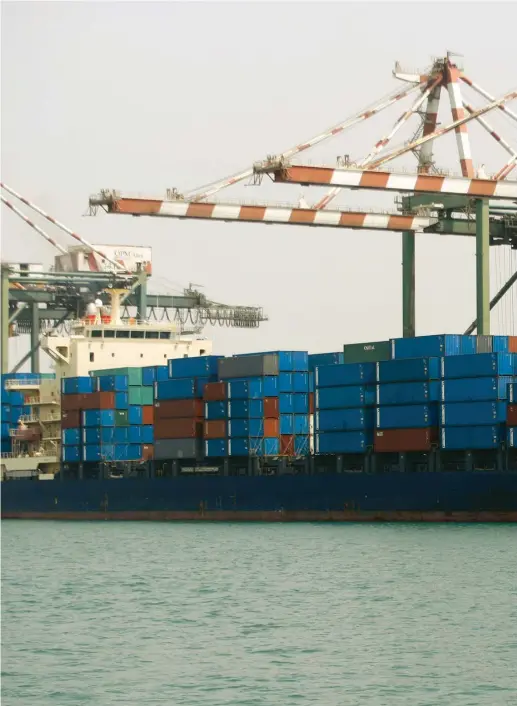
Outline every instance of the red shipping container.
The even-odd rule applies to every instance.
[[[227,434],[227,425],[226,420],[212,420],[204,422],[204,437],[207,439],[215,439],[226,438]]]
[[[507,410],[507,426],[514,427],[512,426],[517,426],[517,405],[508,405]]]
[[[197,437],[201,438],[203,434],[203,420],[199,418],[170,418],[168,419],[155,419],[154,428],[154,439],[196,438]]]
[[[508,339],[508,352],[515,353],[517,353],[517,336],[509,336]]]
[[[154,422],[154,408],[151,404],[146,406],[142,406],[142,425],[152,425]]]
[[[429,428],[376,430],[374,437],[374,448],[375,452],[396,452],[429,451],[437,444],[438,438],[438,428],[433,427]]]
[[[279,419],[270,418],[263,420],[264,426],[264,437],[279,437]]]
[[[154,445],[145,444],[143,445],[142,446],[142,460],[145,461],[152,460],[154,456]]]
[[[63,429],[72,428],[76,428],[81,426],[81,412],[78,410],[62,410],[61,415],[61,426]]]
[[[97,409],[115,409],[115,393],[111,391],[99,391],[89,394],[85,394],[82,409],[86,410]]]
[[[73,394],[69,395],[61,395],[61,409],[64,411],[75,411],[83,409],[84,400],[88,396],[84,394]]]
[[[204,386],[203,397],[204,401],[223,401],[227,399],[227,386],[226,382],[214,382],[212,383],[208,383]]]
[[[163,419],[182,418],[192,417],[199,418],[204,416],[204,402],[200,399],[189,399],[187,400],[167,400],[155,401],[154,406],[154,414],[155,420]]]
[[[291,456],[294,455],[294,450],[295,448],[294,443],[295,439],[294,435],[280,435],[280,455],[287,455]]]
[[[264,417],[271,419],[277,419],[279,416],[279,409],[278,398],[274,397],[265,397],[263,401],[264,411]]]
[[[309,414],[314,414],[314,394],[315,393],[311,392],[309,394]]]

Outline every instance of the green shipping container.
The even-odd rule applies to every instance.
[[[117,375],[128,375],[128,382],[129,386],[142,386],[142,368],[136,367],[122,367],[120,368],[105,369],[92,371],[91,370],[90,375],[100,377],[100,376]]]
[[[128,417],[128,410],[115,410],[115,426],[119,427],[122,426],[129,426]]]
[[[142,398],[142,392],[144,388],[139,386],[129,386],[128,391],[128,399],[129,405],[143,405]]]
[[[148,406],[153,405],[154,401],[154,386],[152,387],[141,387],[142,393],[142,405]]]
[[[377,341],[371,342],[348,344],[344,345],[344,363],[354,363],[375,362],[391,360],[391,352],[390,341]]]

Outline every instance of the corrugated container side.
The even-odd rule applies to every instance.
[[[115,395],[115,409],[119,409],[123,410],[128,409],[129,402],[128,397],[128,392],[116,392]]]
[[[228,456],[228,440],[220,438],[222,439],[209,439],[205,441],[204,448],[205,455],[207,458],[224,457]]]
[[[61,396],[61,407],[62,411],[80,411],[83,407],[83,405],[88,395],[82,394],[69,394]]]
[[[517,353],[517,336],[509,336],[508,339],[508,352],[515,353]]]
[[[433,358],[425,358],[407,359],[398,359],[378,362],[376,365],[376,379],[378,383],[427,382],[425,381],[437,380],[441,377],[440,362],[440,358]]]
[[[180,418],[155,420],[154,427],[154,436],[156,440],[167,439],[184,439],[196,437],[202,437],[203,433],[203,419],[189,418],[182,419]]]
[[[479,402],[457,402],[440,404],[440,424],[443,426],[476,426],[493,425],[499,423],[505,423],[507,414],[507,407],[506,402],[500,402],[483,401]]]
[[[217,376],[218,370],[218,362],[224,357],[220,356],[211,355],[207,356],[191,357],[168,359],[168,377],[174,379],[204,377],[212,377]]]
[[[375,386],[356,386],[329,388],[317,388],[315,394],[315,409],[342,409],[350,407],[374,406],[376,402],[376,393]]]
[[[228,418],[264,418],[264,411],[263,400],[234,400],[228,402]]]
[[[154,406],[154,411],[155,419],[166,419],[190,417],[203,417],[205,406],[201,399],[187,399],[185,400],[165,400],[155,401]]]
[[[509,353],[509,336],[504,335],[492,336],[492,349],[494,353]]]
[[[128,384],[131,386],[142,386],[142,367],[121,367],[119,368],[113,368],[90,371],[90,376],[95,377],[99,377],[115,375],[124,375],[128,377]]]
[[[455,379],[449,379],[441,381],[441,400],[444,402],[460,402],[492,400],[503,400],[507,398],[508,390],[508,385],[513,379],[509,377],[481,377],[477,378]]]
[[[438,404],[422,404],[391,406],[385,406],[377,407],[376,412],[376,421],[375,425],[377,429],[385,429],[424,428],[438,425]]]
[[[61,410],[61,426],[63,429],[77,427],[81,426],[81,410]]]
[[[378,453],[404,453],[421,451],[426,452],[430,451],[437,446],[438,438],[438,427],[422,428],[392,429],[376,430],[374,438],[374,451]]]
[[[152,405],[142,406],[142,424],[147,425],[152,425],[154,421],[154,406]],[[195,414],[191,416],[196,416]]]
[[[507,413],[506,424],[510,427],[517,427],[517,405],[508,405],[507,409]]]
[[[346,453],[363,453],[373,446],[373,430],[365,431],[329,432],[315,434],[315,454],[321,454]]]
[[[155,390],[154,394],[156,400],[179,399],[189,399],[197,397],[202,397],[205,384],[210,381],[206,378],[179,378],[165,381],[160,381],[155,383]]]
[[[272,418],[274,419],[279,417],[279,399],[276,397],[265,397],[263,401],[263,410],[264,418]],[[303,395],[298,395],[295,397],[300,397]]]
[[[440,400],[440,382],[436,381],[426,382],[392,383],[377,385],[376,396],[377,405],[395,405],[424,404],[430,402],[435,402]]]
[[[141,425],[143,422],[143,417],[142,406],[136,405],[130,405],[128,411],[128,421],[130,425]]]
[[[412,338],[399,338],[391,340],[391,357],[394,359],[409,358],[432,357],[438,357],[454,355],[460,355],[462,348],[462,336],[450,334],[440,335],[423,336]]]
[[[506,353],[483,353],[475,355],[464,355],[453,357],[443,357],[441,363],[442,371],[442,375],[445,379],[460,378],[492,377],[499,376],[509,376],[513,375],[513,358],[512,354]]]
[[[219,361],[218,370],[220,380],[225,380],[235,378],[240,378],[259,377],[267,375],[276,376],[280,372],[279,365],[278,356],[274,354],[265,354],[263,355],[253,355],[228,358],[223,358]]]
[[[227,399],[227,383],[223,382],[213,382],[211,383],[207,383],[204,388],[203,397],[204,401],[223,401]]]
[[[493,352],[493,337],[489,335],[477,335],[476,338],[476,353],[480,354],[483,353],[489,353]]]
[[[341,364],[345,363],[344,357],[344,353],[340,351],[341,352],[335,352],[315,354],[308,354],[308,365],[310,371],[314,371],[317,366],[323,366]]]
[[[98,378],[89,378],[92,380],[98,380],[98,388],[100,391],[117,392],[127,392],[129,383],[128,380],[128,376],[124,375],[113,375],[109,376],[102,376]]]
[[[227,437],[227,422],[223,419],[218,420],[212,420],[204,422],[204,435],[205,439],[222,439]]]
[[[86,410],[82,412],[82,426],[115,426],[115,410]]]
[[[461,450],[490,449],[499,448],[505,436],[504,431],[505,427],[501,425],[485,426],[447,427],[441,427],[441,448],[445,450]]]
[[[81,461],[81,446],[62,446],[61,448],[62,460],[66,463],[77,463]]]
[[[508,401],[511,403],[517,403],[517,383],[510,383],[507,385],[507,389]]]
[[[209,401],[205,402],[204,409],[204,415],[207,420],[221,420],[227,418],[228,414],[228,402],[224,401]]]
[[[347,363],[342,365],[336,365],[317,367],[315,371],[315,387],[333,387],[353,385],[371,384],[376,382],[376,363]]]
[[[170,460],[186,458],[187,459],[193,459],[201,456],[203,451],[202,440],[199,438],[189,438],[185,439],[172,439],[156,440],[154,444],[154,458],[157,460]]]
[[[376,341],[372,342],[358,343],[344,345],[343,358],[343,363],[357,363],[376,362],[390,359],[391,355],[390,341]]]
[[[362,408],[333,409],[317,411],[314,418],[315,428],[316,432],[329,431],[356,431],[374,428],[375,416],[375,410],[372,408]]]
[[[128,410],[115,410],[115,426],[126,426],[129,424],[128,415]]]
[[[66,428],[62,429],[62,442],[64,446],[79,446],[82,441],[82,433],[81,428],[75,427],[77,428]]]

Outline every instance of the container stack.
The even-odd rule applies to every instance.
[[[507,427],[507,443],[510,448],[517,448],[517,382],[513,382],[508,385],[508,398],[507,417],[506,421]],[[517,362],[515,362],[514,371],[517,378]],[[517,353],[515,357],[517,360]]]
[[[301,456],[309,453],[309,372],[307,351],[276,351],[221,359],[218,366],[219,382],[226,383],[226,400],[206,400],[206,422],[218,421],[218,425],[206,425],[205,455],[209,457],[224,456]],[[215,430],[226,431],[226,438],[214,438]],[[219,396],[224,392],[222,387]]]
[[[482,449],[498,449],[506,439],[506,430],[508,414],[508,398],[514,379],[517,356],[513,353],[479,353],[475,355],[465,355],[441,359],[441,375],[443,379],[441,385],[440,425],[441,448],[445,450]],[[500,339],[508,337],[493,337]]]
[[[15,389],[6,389],[6,382],[14,380],[26,381],[29,385],[31,381],[36,381],[41,377],[37,374],[25,373],[2,374],[1,401],[1,430],[0,434],[1,450],[2,453],[11,453],[12,449],[12,443],[11,430],[17,428],[20,417],[31,414],[31,406],[25,403],[25,399],[26,395],[23,391]]]
[[[61,431],[62,439],[61,450],[62,462],[67,463],[79,463],[84,460],[85,446],[83,419],[83,410],[89,409],[89,402],[99,404],[99,399],[94,396],[98,389],[98,379],[84,376],[80,377],[62,378],[61,383]]]
[[[217,369],[219,356],[202,356],[195,358],[182,358],[168,360],[168,379],[155,381],[154,421],[155,443],[155,458],[159,460],[167,459],[200,458],[203,454],[203,438],[204,408],[203,395],[206,384],[217,381]]]
[[[363,453],[373,445],[376,366],[375,362],[354,362],[334,365],[317,367],[315,373],[315,454]]]

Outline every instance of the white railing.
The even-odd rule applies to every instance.
[[[4,384],[6,390],[14,388],[37,387],[41,385],[41,378],[15,378],[17,379],[6,380]]]
[[[54,404],[59,405],[61,401],[57,398],[53,397],[31,397],[26,399],[26,405],[31,406],[36,406]]]

